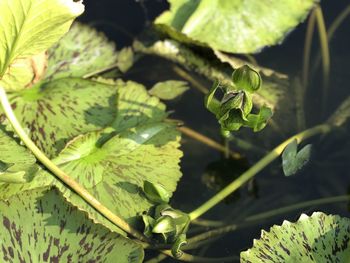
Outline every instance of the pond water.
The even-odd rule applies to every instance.
[[[322,138],[316,137],[307,142],[313,144],[313,158],[305,169],[293,177],[285,177],[282,172],[280,159],[271,164],[256,176],[255,180],[236,194],[204,215],[205,219],[226,220],[231,223],[238,222],[248,216],[314,199],[350,194],[350,147],[349,124],[347,130],[338,132]],[[237,148],[233,143],[231,148],[242,153],[246,158],[246,162],[223,161],[223,156],[218,152],[183,135],[182,149],[184,153],[181,164],[183,176],[171,202],[172,206],[189,212],[215,194],[218,188],[231,181],[248,165],[252,165],[264,156],[261,152],[270,150],[296,131],[295,124],[291,123],[290,131],[283,134],[270,136],[274,131],[270,126],[260,133],[254,134],[246,130],[240,132],[247,141],[252,140],[254,145],[260,151],[253,151]],[[133,37],[141,33],[147,24],[168,7],[167,1],[159,0],[138,1],[134,0],[85,0],[86,10],[80,21],[94,25],[116,43],[118,48],[132,44]],[[331,61],[330,91],[327,102],[326,114],[321,114],[322,71],[319,66],[310,78],[309,91],[305,99],[306,105],[307,128],[319,123],[327,118],[342,101],[350,95],[349,75],[350,61],[350,16],[335,33],[330,45]],[[259,238],[261,229],[267,230],[274,224],[281,224],[284,219],[296,221],[302,212],[310,214],[315,210],[350,217],[348,201],[298,209],[260,220],[251,225],[230,233],[211,244],[190,253],[213,257],[235,255],[251,246],[254,238]],[[304,23],[291,33],[282,45],[267,49],[255,56],[259,64],[287,74],[293,78],[301,73],[306,24]],[[219,127],[213,115],[203,107],[203,95],[195,89],[191,89],[179,99],[168,104],[168,110],[174,110],[172,118],[182,120],[188,126],[220,142]],[[171,79],[181,79],[173,70],[174,64],[156,57],[144,57],[122,78],[138,81],[149,87],[159,81]],[[326,24],[328,27],[341,11],[350,3],[346,0],[324,1],[322,5]],[[319,50],[318,37],[316,32],[312,49],[311,68]],[[205,87],[210,87],[212,82],[193,74]],[[290,103],[295,103],[295,97],[290,94]],[[287,120],[295,116],[282,116]],[[214,173],[218,176],[214,180]],[[166,262],[173,262],[170,258]]]

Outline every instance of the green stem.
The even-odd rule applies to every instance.
[[[308,85],[309,73],[310,57],[311,51],[312,39],[314,31],[316,19],[315,10],[313,10],[310,16],[308,21],[306,34],[304,48],[303,61],[302,80],[302,84],[304,89],[304,93],[305,95],[306,91]]]
[[[328,94],[329,81],[330,67],[330,56],[328,40],[327,32],[325,24],[324,18],[321,7],[317,6],[315,10],[316,19],[318,28],[320,42],[321,48],[323,72],[323,108],[325,110]]]
[[[300,143],[302,141],[308,138],[318,134],[322,134],[327,133],[331,130],[331,126],[327,124],[322,124],[309,129],[302,132],[288,139],[274,149],[258,162],[230,184],[213,197],[196,209],[189,214],[191,220],[198,218],[224,199],[229,195],[238,189],[249,180],[255,176],[259,172],[274,160],[279,157],[287,145],[295,139]]]
[[[117,226],[123,230],[136,238],[145,242],[149,242],[148,238],[133,228],[125,221],[121,218],[115,214],[102,204],[93,196],[82,186],[63,171],[50,160],[33,142],[29,137],[21,126],[16,117],[14,113],[8,100],[6,92],[3,87],[0,86],[0,96],[1,104],[5,113],[7,118],[13,127],[15,131],[20,138],[23,142],[32,152],[40,162],[58,178],[67,185],[75,192],[80,196],[89,204],[93,207],[104,216]]]

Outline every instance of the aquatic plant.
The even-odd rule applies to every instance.
[[[133,47],[119,50],[102,34],[88,26],[72,21],[84,11],[83,1],[63,0],[1,0],[0,5],[0,99],[2,108],[0,114],[0,237],[2,241],[0,257],[3,262],[43,262],[47,261],[84,262],[143,262],[145,249],[157,250],[162,254],[179,260],[203,262],[221,262],[232,261],[237,257],[209,258],[187,254],[185,250],[198,246],[205,240],[235,230],[237,225],[227,225],[189,237],[190,224],[200,222],[199,218],[251,179],[266,166],[282,155],[284,173],[288,176],[299,171],[310,157],[310,147],[306,146],[297,152],[298,145],[312,136],[329,133],[346,122],[349,117],[349,100],[345,101],[327,122],[305,130],[287,139],[208,200],[189,213],[177,209],[169,204],[181,175],[179,163],[183,154],[180,148],[180,131],[236,158],[241,155],[182,125],[180,121],[171,119],[162,100],[175,100],[189,89],[187,82],[171,80],[159,82],[150,89],[133,81],[124,81],[118,78],[129,69],[141,54],[153,53],[182,64],[216,81],[211,90],[204,88],[181,70],[177,69],[186,79],[205,93],[205,107],[215,115],[223,134],[228,137],[243,126],[257,132],[273,121],[272,112],[278,112],[278,107],[285,96],[276,88],[286,77],[282,74],[228,56],[220,51],[250,53],[280,42],[289,31],[305,18],[315,2],[310,0],[299,4],[289,1],[281,5],[280,1],[274,1],[276,15],[268,19],[266,5],[253,0],[245,6],[242,1],[219,1],[214,8],[225,15],[210,23],[203,19],[203,13],[214,11],[213,1],[171,1],[172,8],[154,22],[177,40],[212,48],[215,56],[223,62],[218,66],[211,64],[205,56],[198,55],[190,48],[173,40],[158,40],[149,46],[136,40]],[[290,227],[281,236],[287,238],[317,226],[318,241],[327,233],[328,249],[347,239],[348,219],[316,213],[306,220],[303,215],[296,225],[284,223]],[[231,28],[227,21],[235,22],[249,13],[248,25],[257,12],[267,24],[275,26],[275,33],[270,37],[260,25],[235,29],[242,33],[225,31],[221,39],[206,30]],[[253,249],[242,254],[242,260],[254,260]],[[348,256],[348,250],[340,249],[334,260]],[[209,25],[203,32],[198,32],[198,25]],[[116,68],[111,78],[105,72]],[[221,91],[223,96],[219,101],[216,94]],[[254,40],[249,40],[256,32],[260,32]],[[232,12],[237,7],[243,8],[241,12]],[[281,253],[292,250],[287,246]],[[186,13],[178,13],[186,7]],[[278,254],[270,248],[269,253]],[[288,6],[288,16],[284,11]]]

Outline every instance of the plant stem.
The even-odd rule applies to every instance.
[[[181,127],[176,128],[184,134],[204,144],[208,145],[208,146],[224,153],[226,152],[226,147],[213,140],[206,136],[202,134],[197,132],[190,128],[185,126],[181,126]],[[230,152],[230,156],[234,159],[239,159],[243,157],[239,154],[239,153],[231,151]]]
[[[210,91],[209,90],[197,80],[184,70],[178,66],[173,66],[173,71],[182,78],[186,80],[191,83],[193,87],[200,91],[201,93],[206,94]]]
[[[309,74],[310,56],[311,52],[312,39],[314,31],[316,19],[316,14],[315,8],[311,13],[308,21],[306,34],[304,48],[302,74],[302,85],[304,89],[304,95],[305,95],[308,84]]]
[[[140,240],[145,242],[149,242],[148,238],[133,228],[125,221],[121,218],[115,214],[102,204],[93,196],[82,186],[63,171],[50,160],[33,142],[29,137],[21,126],[16,117],[14,113],[8,100],[6,92],[3,87],[0,86],[0,96],[1,104],[5,113],[7,118],[13,127],[15,131],[19,137],[23,142],[31,151],[42,164],[49,170],[58,178],[67,185],[75,192],[80,196],[89,204],[93,207],[104,216],[117,226],[129,234]]]
[[[192,221],[205,213],[232,193],[238,189],[249,180],[255,176],[259,172],[269,164],[277,158],[278,158],[285,148],[289,143],[296,139],[299,143],[308,138],[314,136],[318,134],[323,134],[327,133],[331,130],[332,126],[327,124],[322,124],[309,129],[302,132],[288,139],[274,149],[253,166],[245,172],[239,177],[213,197],[196,209],[189,214]]]
[[[323,97],[322,95],[323,101],[323,108],[325,111],[328,94],[329,81],[330,67],[330,54],[329,49],[327,32],[325,24],[324,18],[321,7],[318,5],[315,10],[316,19],[318,28],[320,44],[321,46],[321,50],[323,66]]]

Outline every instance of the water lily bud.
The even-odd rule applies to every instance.
[[[232,78],[233,82],[238,89],[244,90],[251,93],[257,91],[261,86],[261,82],[262,82],[260,74],[256,71],[247,65],[245,65],[241,67],[236,69],[233,73]]]
[[[148,181],[144,181],[144,189],[143,189],[146,196],[149,200],[155,203],[159,203],[160,204],[169,202],[170,196],[169,192],[161,185],[160,184],[152,183]]]

